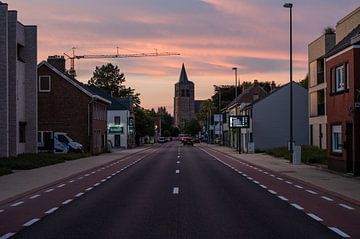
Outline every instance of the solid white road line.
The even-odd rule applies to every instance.
[[[351,210],[354,210],[354,208],[348,205],[340,203],[339,205],[344,208]]]
[[[178,174],[180,173],[180,170],[176,170],[175,173]]]
[[[293,203],[291,205],[297,209],[300,210],[304,210],[304,208],[297,204]]]
[[[46,214],[50,214],[57,210],[58,208],[59,207],[55,207],[51,209],[49,209],[49,210],[44,213]]]
[[[50,189],[49,189],[45,191],[46,193],[54,191],[54,189],[52,188]]]
[[[9,206],[14,207],[15,207],[20,205],[24,203],[24,201],[20,201],[15,203]]]
[[[318,194],[318,193],[311,190],[305,190],[305,191],[315,195]]]
[[[288,199],[283,196],[279,196],[277,197],[284,201],[288,201]]]
[[[302,189],[303,187],[299,185],[293,185],[297,188]]]
[[[65,205],[71,202],[73,199],[69,199],[67,200],[61,203],[64,205]]]
[[[34,195],[28,198],[30,199],[34,199],[40,196],[41,195],[38,194]]]
[[[317,221],[323,221],[323,219],[314,214],[310,213],[308,213],[306,214]]]
[[[334,227],[329,227],[329,229],[333,231],[339,235],[344,238],[350,238],[350,236],[338,228]]]
[[[39,218],[36,218],[32,219],[24,224],[22,225],[25,226],[27,227],[30,226],[40,220]]]
[[[333,199],[325,196],[321,196],[322,199],[329,201],[335,201]]]
[[[14,235],[16,234],[11,232],[10,233],[4,234],[4,235],[0,237],[0,239],[7,239],[13,236]]]
[[[63,187],[67,184],[61,184],[56,187],[60,188]]]
[[[179,187],[174,187],[173,190],[173,194],[179,194]]]
[[[268,190],[268,192],[273,194],[277,194],[278,193],[273,190]]]
[[[79,193],[75,195],[75,197],[79,197],[85,194],[82,192]]]

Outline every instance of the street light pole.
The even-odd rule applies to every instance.
[[[292,12],[293,4],[291,3],[286,3],[282,6],[285,8],[289,8],[290,12],[290,148],[289,152],[290,160],[291,164],[293,161],[293,151],[294,153],[293,144],[293,86],[292,72],[293,70],[292,50],[293,52],[292,45]]]
[[[237,98],[237,67],[234,67],[231,69],[235,71],[235,98]]]

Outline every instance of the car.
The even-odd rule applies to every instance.
[[[167,142],[167,138],[163,137],[158,137],[157,143],[158,142],[159,143],[163,143]]]
[[[193,141],[195,143],[200,143],[200,138],[199,137],[195,137]]]
[[[184,147],[185,145],[189,145],[193,146],[193,138],[191,137],[185,137],[182,142],[183,142]]]

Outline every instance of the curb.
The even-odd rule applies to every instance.
[[[119,156],[119,158],[117,158],[109,162],[96,166],[92,168],[81,171],[78,172],[66,177],[57,180],[36,188],[31,189],[27,191],[10,197],[2,201],[0,201],[0,206],[3,205],[8,204],[20,198],[27,196],[36,192],[42,190],[51,186],[78,176],[85,173],[89,172],[102,167],[105,165],[109,165],[114,162],[119,160],[123,160],[143,152],[152,149],[155,145],[143,149],[135,153],[123,156]]]
[[[288,175],[282,174],[282,177],[284,177],[298,182],[307,186],[311,188],[311,187],[326,194],[331,195],[339,199],[350,203],[359,207],[360,207],[360,201],[341,194],[324,188],[319,186],[302,180]],[[220,151],[222,150],[212,148],[204,145],[204,147],[209,149],[226,155],[237,161],[241,160],[253,166],[255,166],[259,168],[265,169],[275,174],[279,174],[279,172],[273,170],[265,167],[261,165],[254,164],[243,159],[235,157],[232,155],[226,152]]]

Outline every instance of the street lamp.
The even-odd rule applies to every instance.
[[[237,67],[234,67],[231,69],[235,71],[235,98],[237,98]]]
[[[282,6],[285,8],[288,8],[290,11],[290,148],[289,150],[290,162],[293,162],[293,151],[294,153],[293,144],[293,97],[292,82],[293,84],[292,75],[292,49],[292,12],[293,4],[291,3],[286,3]]]

